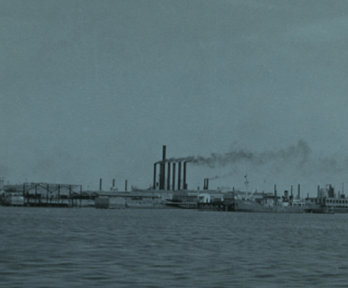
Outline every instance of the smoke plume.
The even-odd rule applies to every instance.
[[[238,164],[242,162],[248,163],[259,166],[267,164],[271,162],[287,161],[295,162],[300,166],[308,161],[311,150],[307,144],[307,143],[301,140],[295,145],[289,146],[288,148],[275,151],[254,152],[244,149],[232,150],[225,153],[213,153],[209,156],[206,157],[202,156],[191,156],[180,158],[172,158],[167,161],[185,161],[195,165],[202,166],[206,166],[211,168],[220,167],[224,167],[230,165],[234,165]]]

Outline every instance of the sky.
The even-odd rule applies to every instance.
[[[269,1],[253,0],[147,0],[59,0],[0,0],[0,174],[8,183],[39,182],[82,184],[86,188],[98,188],[99,178],[104,180],[104,188],[108,189],[114,177],[121,190],[126,178],[130,186],[146,188],[153,183],[153,163],[162,158],[162,145],[167,145],[167,156],[177,158],[191,156],[207,159],[229,159],[209,166],[203,162],[188,165],[188,188],[202,187],[204,178],[210,178],[211,188],[228,187],[245,188],[243,176],[248,175],[248,190],[272,190],[275,183],[281,190],[300,183],[308,193],[315,193],[317,185],[333,184],[339,188],[348,181],[347,91],[348,85],[348,1],[314,0]],[[240,157],[239,151],[253,156],[250,158]]]

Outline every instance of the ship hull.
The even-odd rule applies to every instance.
[[[287,206],[267,206],[252,200],[235,200],[234,203],[234,211],[237,212],[247,212],[268,213],[304,213],[305,211],[303,207]]]

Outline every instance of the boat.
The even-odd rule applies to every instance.
[[[292,187],[290,196],[287,190],[284,191],[284,195],[281,197],[277,195],[276,184],[274,187],[274,193],[259,193],[255,192],[253,193],[243,192],[235,193],[233,199],[231,203],[232,211],[241,212],[257,212],[262,213],[266,212],[271,213],[304,213],[305,203],[298,194],[297,198],[295,198],[292,192]],[[245,180],[244,184],[247,192],[249,182],[246,174],[244,175]]]
[[[305,211],[306,203],[300,199],[293,200],[281,199],[275,195],[265,195],[261,198],[254,199],[250,198],[246,199],[241,199],[235,198],[233,204],[232,210],[236,212],[253,212],[266,213],[264,212],[273,213],[304,213]]]

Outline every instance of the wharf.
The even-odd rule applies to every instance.
[[[162,191],[150,190],[138,190],[127,192],[128,191],[120,192],[116,191],[108,192],[100,192],[95,200],[95,207],[98,208],[110,209],[117,208],[165,208],[165,201],[172,198],[172,193]]]
[[[4,186],[4,191],[0,196],[0,204],[8,206],[46,207],[90,207],[94,206],[94,201],[98,194],[94,191],[82,191],[82,185],[66,184],[33,183],[25,183],[21,185],[8,185]]]

